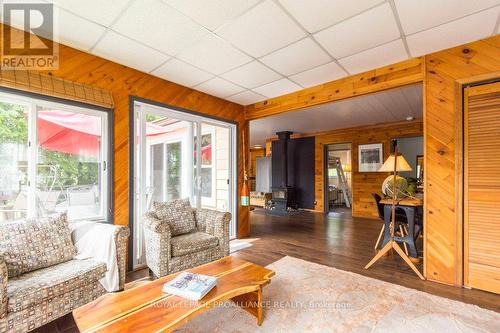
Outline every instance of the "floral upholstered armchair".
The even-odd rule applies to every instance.
[[[147,265],[156,278],[201,265],[221,258],[229,254],[229,223],[231,219],[231,213],[221,212],[205,209],[192,209],[188,199],[178,199],[167,203],[153,203],[153,210],[144,215],[144,227],[146,258]]]

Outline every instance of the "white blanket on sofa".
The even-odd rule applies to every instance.
[[[77,251],[76,259],[86,259],[91,258],[97,261],[106,263],[107,271],[105,277],[99,281],[108,292],[119,291],[119,274],[116,249],[115,239],[114,235],[115,231],[115,226],[110,224],[85,221],[70,222],[70,227],[72,235],[72,239]]]

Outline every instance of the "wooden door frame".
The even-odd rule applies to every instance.
[[[457,285],[465,287],[466,260],[465,259],[466,252],[465,245],[465,223],[464,219],[465,203],[465,173],[464,157],[465,151],[464,135],[465,131],[465,119],[464,115],[466,106],[465,93],[465,88],[492,83],[500,81],[500,71],[490,73],[478,75],[456,80],[455,83],[455,112],[457,124],[456,129],[455,170],[455,203],[457,230],[456,237],[456,254],[457,262],[456,277]]]

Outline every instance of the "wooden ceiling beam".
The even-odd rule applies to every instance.
[[[423,82],[423,62],[421,57],[404,61],[399,63],[369,71],[326,83],[250,105],[245,108],[245,117],[248,121],[292,111],[311,106],[340,100],[355,96],[359,96],[416,83]]]

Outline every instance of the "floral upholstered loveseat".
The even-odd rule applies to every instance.
[[[153,210],[145,214],[144,221],[144,227],[146,258],[147,265],[155,277],[160,277],[207,263],[229,255],[229,225],[231,218],[231,213],[204,209],[192,209],[188,199],[178,199],[167,203],[153,203]]]
[[[32,330],[60,317],[106,293],[99,280],[104,277],[107,270],[106,264],[91,258],[81,260],[75,259],[76,249],[73,243],[71,230],[65,214],[57,216],[0,223],[0,333],[25,332]],[[114,239],[116,247],[118,270],[120,278],[119,285],[123,290],[125,278],[126,243],[129,233],[128,227],[114,226]]]

